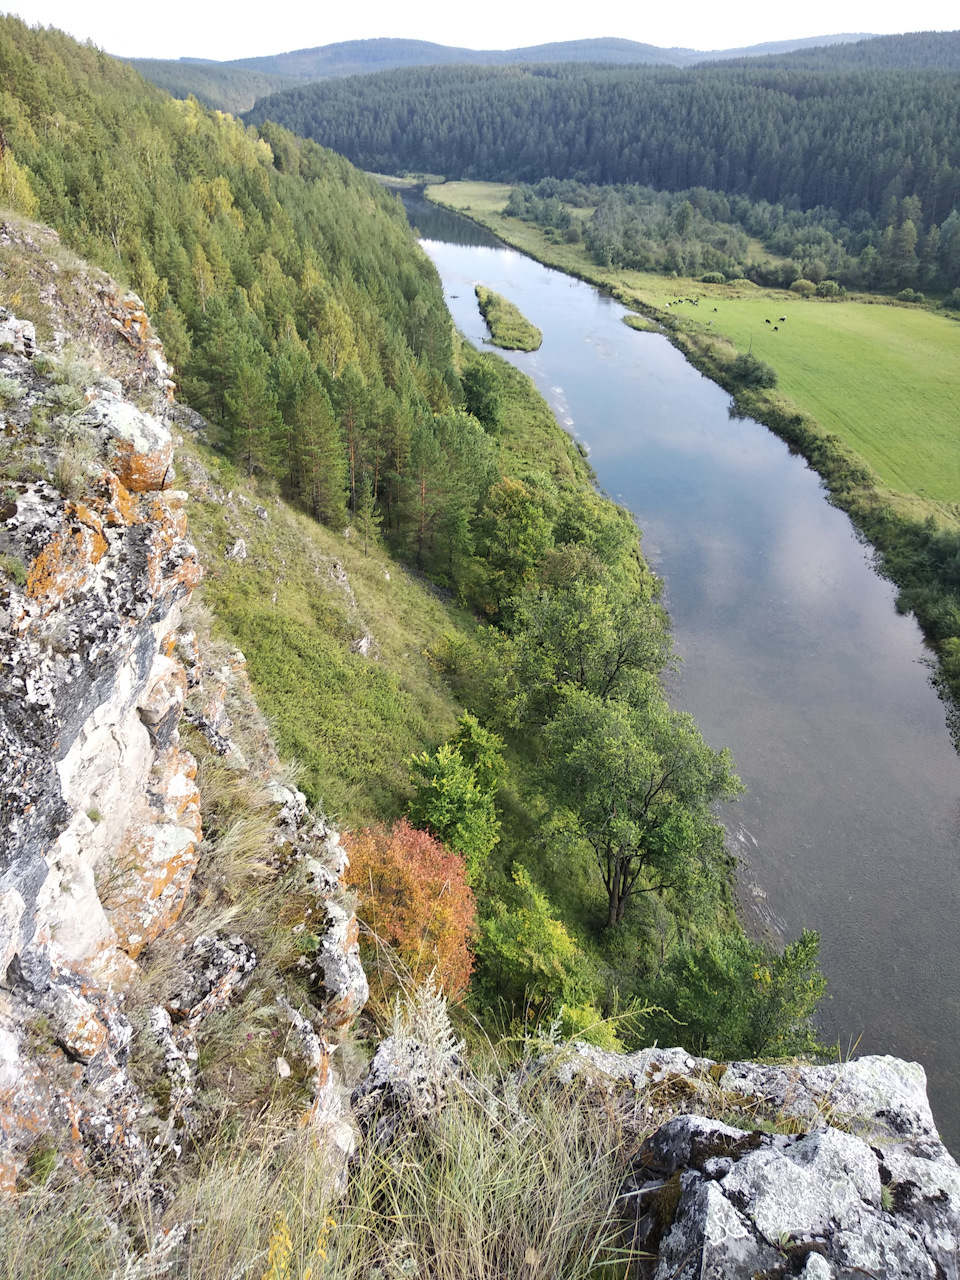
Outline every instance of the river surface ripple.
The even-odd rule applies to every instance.
[[[829,994],[820,1015],[823,1036],[846,1052],[887,1053],[924,1063],[936,1120],[951,1150],[960,1151],[960,769],[930,677],[922,638],[914,619],[896,614],[893,587],[879,576],[845,514],[830,505],[818,476],[780,440],[754,420],[730,418],[729,395],[694,369],[662,335],[632,331],[621,322],[625,309],[589,286],[551,270],[471,228],[459,245],[456,217],[432,223],[430,206],[408,199],[410,218],[428,236],[422,244],[438,268],[455,323],[474,344],[488,337],[472,288],[480,282],[510,298],[545,335],[538,353],[502,353],[532,377],[564,426],[587,447],[601,487],[636,515],[648,559],[665,580],[665,598],[683,668],[669,684],[672,704],[692,713],[711,746],[729,745],[748,794],[721,814],[740,859],[739,881],[746,922],[784,942],[806,927],[819,929]]]

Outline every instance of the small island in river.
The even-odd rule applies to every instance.
[[[528,321],[514,304],[499,294],[481,285],[475,285],[475,292],[481,313],[490,330],[492,344],[503,349],[528,352],[538,350],[542,342],[542,332]]]

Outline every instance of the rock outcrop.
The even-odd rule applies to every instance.
[[[548,1052],[514,1079],[549,1089],[577,1086],[575,1107],[592,1104],[620,1117],[620,1132],[644,1137],[618,1195],[623,1234],[639,1276],[655,1280],[851,1280],[868,1276],[883,1280],[953,1280],[960,1275],[960,1169],[939,1139],[930,1111],[922,1067],[888,1057],[868,1057],[832,1065],[717,1063],[672,1047],[619,1055],[582,1043]],[[471,1076],[430,991],[411,1019],[380,1044],[368,1074],[352,1095],[358,1120],[371,1146],[384,1147],[443,1108],[454,1089],[466,1092],[488,1112],[500,1099]],[[510,1122],[526,1126],[530,1120],[514,1112]],[[506,1085],[503,1102],[517,1090]]]
[[[5,477],[0,519],[0,1189],[14,1189],[38,1149],[53,1150],[60,1165],[117,1176],[131,1194],[164,1195],[156,1170],[179,1152],[198,1115],[197,1045],[207,1019],[239,997],[259,964],[256,949],[240,932],[176,930],[195,878],[217,846],[204,838],[196,751],[200,747],[255,779],[266,881],[286,876],[320,938],[306,1015],[301,994],[277,992],[277,1018],[303,1022],[303,1074],[315,1083],[311,1117],[346,1151],[340,1089],[329,1062],[337,1036],[363,1006],[368,991],[358,955],[356,922],[339,885],[344,862],[337,832],[311,815],[301,793],[283,784],[266,728],[256,714],[241,746],[228,713],[229,703],[254,704],[242,654],[214,654],[182,616],[203,574],[187,528],[186,494],[173,488],[174,425],[182,415],[171,401],[173,382],[140,300],[93,271],[60,272],[51,233],[0,224],[0,246],[19,246],[39,280],[42,311],[33,321],[0,307],[0,462]],[[139,1020],[162,1057],[164,1107],[144,1095],[131,1076],[131,994],[143,1005],[141,960],[164,937],[172,939],[172,985]],[[197,737],[193,753],[180,738],[184,723]],[[52,336],[46,353],[36,334],[40,323]]]
[[[636,1247],[655,1256],[645,1271],[654,1280],[752,1280],[756,1277],[803,1277],[807,1280],[853,1280],[864,1275],[900,1280],[960,1276],[960,1169],[938,1137],[927,1098],[925,1076],[921,1066],[888,1057],[868,1057],[831,1065],[718,1064],[671,1048],[618,1056],[583,1045],[557,1068],[563,1079],[586,1078],[613,1090],[626,1086],[660,1114],[665,1106],[682,1112],[658,1127],[644,1142],[622,1193],[634,1219]]]

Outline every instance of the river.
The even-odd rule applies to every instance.
[[[730,746],[748,794],[722,814],[737,854],[745,924],[783,943],[808,926],[821,931],[821,964],[830,984],[820,1019],[823,1036],[845,1053],[887,1053],[924,1063],[935,1117],[947,1144],[960,1155],[960,763],[952,746],[916,622],[896,612],[892,585],[880,578],[845,514],[830,505],[818,476],[764,426],[729,415],[729,395],[694,369],[662,335],[633,331],[621,322],[625,309],[590,286],[538,264],[468,222],[405,192],[407,210],[440,274],[455,324],[478,347],[488,336],[472,286],[481,282],[512,300],[545,335],[538,353],[501,353],[532,377],[562,423],[587,448],[601,487],[636,515],[646,556],[665,581],[665,600],[683,665],[669,686],[672,704],[692,713],[711,746]]]

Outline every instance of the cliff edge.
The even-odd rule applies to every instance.
[[[0,525],[0,1188],[16,1189],[42,1150],[81,1172],[109,1166],[134,1186],[148,1183],[197,1119],[194,1092],[198,1028],[248,984],[259,960],[241,912],[235,928],[203,931],[201,919],[177,926],[200,868],[217,859],[217,830],[206,833],[197,757],[181,739],[184,725],[210,760],[229,763],[231,786],[254,786],[261,847],[270,852],[260,878],[285,881],[315,900],[309,914],[326,923],[315,1008],[289,990],[276,992],[278,1015],[296,1027],[315,1116],[336,1112],[328,1070],[331,1041],[365,1003],[367,985],[358,959],[356,922],[339,885],[344,860],[336,831],[311,816],[301,793],[284,782],[262,720],[247,732],[254,749],[230,738],[229,700],[253,703],[241,653],[213,653],[206,628],[184,624],[184,612],[203,573],[187,530],[186,494],[174,488],[174,382],[139,298],[61,252],[54,232],[3,222],[0,252],[23,267],[38,299],[37,323],[0,308],[0,387],[4,481]],[[133,1009],[163,1055],[165,1107],[135,1083],[130,1071]],[[161,938],[171,949],[164,989],[147,991],[141,962]]]

